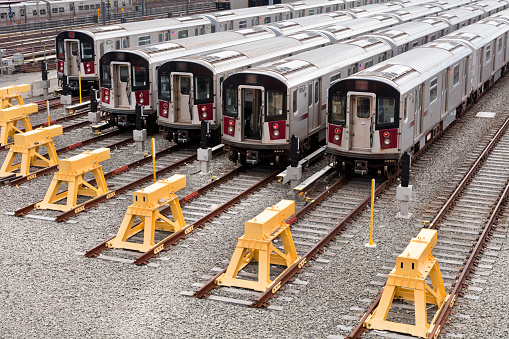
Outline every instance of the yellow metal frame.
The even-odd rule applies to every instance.
[[[270,265],[272,264],[290,267],[299,260],[290,231],[289,225],[283,221],[295,213],[295,202],[290,200],[283,200],[276,205],[266,209],[261,214],[245,223],[245,234],[239,239],[235,250],[226,272],[216,279],[216,285],[241,287],[258,291],[264,291],[268,289],[273,282],[270,277]],[[254,281],[237,278],[238,272],[252,262],[258,262],[258,280]],[[283,253],[273,245],[273,240],[279,237],[281,238],[284,249]]]
[[[110,158],[110,148],[100,148],[91,152],[87,151],[75,156],[61,161],[59,165],[59,172],[56,172],[51,183],[42,202],[37,204],[36,208],[40,209],[62,211],[67,211],[77,206],[77,200],[78,196],[98,197],[109,192],[108,190],[100,162],[104,161]],[[93,173],[97,187],[90,184],[84,179],[86,173]],[[57,192],[63,183],[67,184],[68,190],[60,193]],[[66,204],[56,204],[60,201],[66,199]]]
[[[156,231],[178,232],[186,226],[179,202],[178,197],[174,192],[186,187],[186,176],[177,174],[167,179],[158,181],[150,186],[134,192],[133,197],[133,204],[129,206],[115,238],[106,243],[106,247],[132,250],[141,252],[145,252],[156,246],[154,237]],[[173,216],[173,221],[161,214],[158,210],[165,205],[169,205]],[[128,240],[139,232],[143,232],[143,243]],[[140,218],[141,222],[137,225],[133,227],[136,218]]]
[[[446,293],[437,260],[433,256],[431,252],[437,241],[437,230],[422,229],[417,238],[413,238],[402,254],[397,257],[396,266],[389,275],[388,279],[378,306],[375,310],[366,320],[363,325],[368,329],[386,330],[409,334],[420,337],[428,337],[430,328],[432,328],[448,297]],[[415,308],[415,325],[394,322],[386,320],[394,299],[400,299],[414,302]],[[438,310],[429,325],[427,321],[427,311],[426,304],[434,304],[438,306]],[[425,282],[428,274],[432,283],[432,287]]]
[[[0,109],[16,106],[12,104],[12,100],[15,99],[18,105],[24,105],[24,101],[22,97],[21,93],[30,92],[30,84],[24,84],[22,85],[14,85],[7,87],[0,88]]]
[[[38,104],[28,104],[21,106],[14,106],[0,110],[0,127],[1,131],[0,138],[0,145],[4,145],[8,143],[8,139],[13,137],[16,133],[24,133],[17,126],[19,121],[23,124],[24,128],[24,132],[32,131],[32,126],[30,122],[29,115],[38,111]]]
[[[10,176],[14,174],[17,176],[26,176],[30,174],[30,167],[48,167],[58,165],[59,161],[53,142],[52,138],[62,134],[63,130],[61,125],[55,125],[50,127],[36,129],[29,132],[14,135],[14,144],[10,146],[9,151],[0,170],[0,177]],[[49,158],[47,158],[38,153],[40,147],[46,147]],[[13,164],[19,154],[21,157],[21,163]]]

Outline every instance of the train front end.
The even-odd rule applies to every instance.
[[[401,148],[400,119],[400,92],[388,83],[354,76],[334,83],[329,89],[328,95],[327,134],[327,152],[337,166],[341,166],[348,170],[353,168],[356,173],[365,174],[371,170],[386,172],[398,167]]]
[[[152,97],[151,82],[152,84],[150,63],[148,59],[140,53],[132,51],[112,51],[103,55],[100,60],[100,76],[101,106],[103,111],[108,112],[115,125],[121,127],[127,127],[136,125],[136,104],[140,105],[141,109],[141,113],[145,121],[152,123],[155,118],[155,111]]]
[[[288,109],[288,92],[287,85],[276,78],[260,73],[251,72],[234,74],[224,80],[222,90],[222,139],[228,151],[230,160],[236,161],[240,158],[241,163],[255,164],[264,159],[281,163],[285,163],[289,156],[290,140],[290,129]]]
[[[215,141],[219,140],[221,119],[217,106],[219,98],[214,93],[214,76],[211,70],[197,63],[182,61],[169,61],[160,66],[158,70],[158,124],[167,128],[169,138],[181,143],[199,137],[202,120],[210,122],[210,129]]]
[[[83,31],[63,31],[57,35],[56,39],[57,61],[57,75],[60,80],[66,75],[70,90],[77,90],[79,87],[79,79],[81,76],[81,81],[82,89],[97,83],[99,77],[96,62],[96,55],[94,39],[90,33]]]

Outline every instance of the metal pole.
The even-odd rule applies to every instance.
[[[106,25],[106,5],[103,1],[102,6],[102,13],[103,21],[103,25]]]
[[[373,215],[374,205],[375,185],[375,179],[372,179],[371,198],[371,207],[370,226],[370,238],[369,243],[364,246],[368,247],[376,247],[376,246],[373,242]]]
[[[189,4],[191,0],[188,0],[186,4],[187,4],[186,9],[186,16],[189,16]]]
[[[82,103],[82,96],[81,89],[82,91],[81,84],[81,73],[80,71],[78,72],[79,78],[79,93],[80,103]]]
[[[36,0],[37,12],[37,22],[41,21],[39,19],[40,14],[39,5],[39,0]]]
[[[156,151],[155,144],[155,140],[156,139],[152,138],[152,151],[153,169],[153,174],[154,182],[155,184],[157,180],[156,177],[156,168],[155,157]]]
[[[3,69],[2,54],[3,50],[0,49],[0,68],[1,76],[5,75],[3,73]]]

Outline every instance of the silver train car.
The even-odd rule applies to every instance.
[[[36,0],[22,1],[16,3],[0,5],[0,20],[5,20],[7,24],[21,24],[54,20],[76,18],[93,15],[97,15],[97,10],[101,8],[101,4],[104,0],[89,0],[85,1],[65,0],[41,0],[38,5]],[[111,2],[110,13],[119,13],[123,10],[131,11],[141,6],[141,0],[115,0]]]
[[[81,75],[83,85],[94,85],[99,79],[98,66],[99,58],[105,53],[113,50],[151,45],[162,42],[217,32],[228,31],[277,22],[299,16],[306,16],[339,9],[344,4],[344,0],[307,0],[307,1],[283,5],[247,8],[230,11],[223,11],[186,17],[159,19],[141,22],[136,22],[74,30],[64,30],[55,37],[57,56],[57,74],[60,79],[66,75],[72,89],[77,89],[79,75]]]
[[[435,135],[449,126],[464,109],[469,101],[473,100],[492,83],[498,79],[506,68],[509,60],[509,9],[496,15],[462,28],[441,38],[335,83],[329,89],[329,104],[327,128],[327,151],[332,161],[337,165],[363,173],[372,170],[382,170],[387,174],[398,168],[400,159],[404,152],[413,153],[425,146]]]
[[[327,138],[325,115],[328,109],[327,88],[333,82],[379,63],[407,50],[413,49],[441,36],[453,28],[449,23],[436,19],[433,23],[420,21],[400,25],[379,33],[354,39],[314,51],[303,53],[297,56],[234,74],[224,80],[222,88],[222,139],[231,160],[254,164],[266,158],[281,164],[288,161],[291,135],[300,137],[301,149],[305,150]],[[476,7],[470,18],[464,18],[464,23],[478,18],[479,11]],[[501,9],[507,7],[506,3],[501,5]]]
[[[405,9],[405,15],[401,17],[393,13],[375,15],[317,27],[312,31],[305,31],[226,49],[217,52],[191,56],[172,60],[161,65],[158,70],[158,125],[166,127],[169,138],[177,142],[186,142],[200,133],[201,121],[206,120],[210,122],[211,130],[215,140],[219,140],[221,121],[221,84],[228,75],[247,69],[260,64],[270,62],[313,49],[322,47],[388,27],[393,26],[405,21],[413,20],[441,12],[442,8],[438,5],[431,5],[427,4],[414,6]],[[189,89],[181,92],[181,80],[191,85]],[[444,30],[449,27],[444,23]]]

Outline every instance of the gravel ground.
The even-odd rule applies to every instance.
[[[499,116],[492,120],[472,117],[478,110],[502,112],[509,93],[507,76],[471,110],[451,139],[459,142],[439,151],[436,159],[427,170],[413,171],[411,182],[414,186],[414,200],[411,209],[415,217],[409,221],[394,218],[398,210],[397,202],[379,204],[375,216],[375,235],[376,249],[365,249],[364,244],[368,239],[368,232],[359,232],[334,256],[329,264],[312,263],[315,268],[298,277],[310,283],[298,293],[291,295],[291,300],[276,303],[284,306],[283,311],[260,310],[180,296],[180,292],[187,290],[204,275],[211,275],[211,268],[231,256],[238,237],[243,234],[243,223],[270,205],[288,197],[286,188],[274,183],[254,194],[218,219],[220,223],[209,225],[163,254],[162,259],[154,260],[160,267],[141,267],[86,258],[75,254],[94,246],[116,232],[131,197],[126,194],[74,219],[77,223],[55,223],[3,215],[42,197],[49,183],[51,175],[26,184],[19,188],[0,187],[0,194],[4,196],[0,211],[0,240],[2,273],[0,277],[0,302],[3,306],[0,328],[3,337],[103,337],[107,336],[128,337],[245,337],[249,338],[266,337],[306,338],[325,337],[331,334],[347,334],[336,327],[347,322],[341,317],[352,313],[351,306],[365,306],[358,299],[374,296],[365,291],[375,279],[378,268],[393,258],[394,248],[405,246],[410,238],[418,233],[417,219],[473,148]],[[469,312],[479,316],[469,329],[472,338],[486,337],[483,326],[476,322],[488,318],[507,330],[507,319],[504,311],[508,299],[501,296],[508,277],[500,273],[491,275],[481,303],[473,305]],[[199,163],[192,163],[176,173],[187,174],[188,190],[195,189],[210,180],[210,176],[195,173],[199,167]],[[220,175],[233,166],[222,157],[212,165],[212,175]],[[508,253],[506,245],[499,256],[499,272],[505,272]],[[128,151],[113,157],[108,166],[119,166],[124,156],[136,156]],[[84,132],[73,135],[72,140],[86,137]],[[503,337],[503,332],[493,332],[493,337]]]

